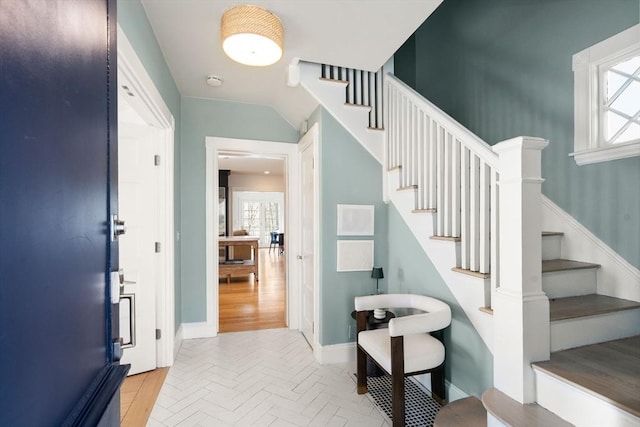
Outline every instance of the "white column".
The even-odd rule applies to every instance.
[[[535,381],[531,362],[550,359],[549,302],[542,289],[541,276],[541,186],[541,152],[548,144],[547,140],[529,137],[517,137],[495,145],[493,149],[499,156],[499,244],[500,248],[499,275],[500,279],[493,304],[494,314],[494,386],[512,398],[522,403],[535,402]]]

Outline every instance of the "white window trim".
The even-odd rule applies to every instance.
[[[640,156],[640,141],[616,144],[604,144],[600,135],[599,122],[600,117],[598,84],[599,80],[599,66],[610,62],[613,58],[624,55],[640,47],[640,23],[607,39],[573,55],[574,89],[574,119],[575,127],[574,152],[570,154],[578,165],[588,164],[636,156]]]

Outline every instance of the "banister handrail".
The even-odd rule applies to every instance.
[[[424,107],[436,120],[447,126],[447,129],[455,133],[459,140],[470,146],[487,164],[494,168],[498,169],[498,155],[495,153],[490,145],[472,132],[463,126],[445,112],[425,98],[405,83],[400,80],[392,74],[386,74],[384,77],[386,83],[401,88],[414,104]]]

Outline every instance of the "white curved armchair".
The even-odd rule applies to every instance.
[[[441,301],[427,296],[410,294],[382,294],[355,298],[355,308],[357,312],[357,370],[358,394],[367,393],[366,359],[368,355],[375,363],[392,376],[392,410],[394,427],[405,425],[404,376],[431,373],[431,385],[433,397],[444,403],[444,371],[445,349],[441,341],[433,337],[428,333],[445,329],[451,322],[451,311],[448,305]],[[368,312],[380,307],[411,308],[420,310],[424,313],[390,319],[388,329],[365,330]]]

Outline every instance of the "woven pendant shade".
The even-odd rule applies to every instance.
[[[242,64],[253,66],[266,66],[275,63],[282,57],[283,47],[283,27],[277,16],[266,10],[256,6],[245,5],[232,8],[223,14],[221,24],[221,37],[223,50],[231,59]]]

